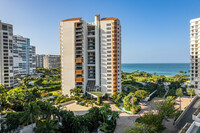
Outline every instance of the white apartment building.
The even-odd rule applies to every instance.
[[[193,84],[195,88],[200,89],[200,81],[199,83],[200,77],[199,79],[200,73],[200,47],[199,49],[200,45],[200,18],[196,18],[198,19],[192,19],[190,22],[190,56],[191,60],[190,67],[190,79],[192,86]]]
[[[45,55],[42,55],[36,54],[36,67],[41,68],[45,67],[44,66],[43,63],[43,59]]]
[[[49,69],[56,68],[60,68],[60,55],[45,55],[43,58],[43,67]]]
[[[30,43],[30,39],[19,35],[14,35],[13,38],[13,56],[14,62],[13,60],[14,70],[14,75],[18,75],[22,76],[31,75],[35,73],[36,71],[35,49],[35,46],[31,46]]]
[[[80,18],[73,18],[64,20],[60,22],[60,38],[61,68],[62,93],[65,95],[67,94],[70,95],[70,89],[77,88],[82,88],[84,92],[94,92],[98,91],[107,93],[111,95],[116,94],[121,91],[121,27],[119,19],[113,17],[100,19],[100,15],[96,15],[94,22],[88,23]]]
[[[2,84],[6,86],[7,87],[13,87],[14,83],[13,66],[13,33],[13,26],[10,24],[4,23],[0,21],[0,84]]]

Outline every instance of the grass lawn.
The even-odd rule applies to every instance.
[[[48,92],[51,93],[54,95],[61,95],[61,90],[58,90],[54,91]]]
[[[95,95],[101,97],[106,93],[102,92],[90,92],[90,93]]]

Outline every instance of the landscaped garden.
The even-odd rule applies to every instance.
[[[54,106],[54,104],[59,104],[70,100],[81,99],[80,93],[74,93],[73,97],[61,96],[56,97],[58,98],[51,99],[48,97],[42,95],[43,91],[37,87],[28,88],[26,83],[24,83],[23,86],[14,89],[8,90],[4,86],[0,85],[0,116],[4,117],[1,121],[1,128],[0,132],[5,133],[14,132],[18,132],[24,128],[28,126],[33,129],[35,133],[50,133],[48,132],[55,133],[86,133],[93,132],[98,130],[102,131],[106,133],[110,133],[114,132],[116,125],[116,120],[119,116],[117,112],[111,110],[110,105],[105,102],[102,107],[98,108],[99,107],[93,107],[89,110],[87,114],[79,116],[75,116],[73,112],[60,109],[59,105],[58,107]],[[79,89],[75,89],[71,92],[79,92]],[[81,97],[85,99],[85,96]]]

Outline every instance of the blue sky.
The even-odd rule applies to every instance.
[[[180,63],[189,62],[189,23],[190,19],[196,18],[200,17],[200,0],[69,0],[0,0],[0,20],[14,25],[14,34],[18,34],[27,37],[31,38],[31,44],[36,46],[37,53],[42,54],[59,54],[60,48],[59,43],[59,22],[64,19],[75,17],[81,17],[88,22],[94,21],[94,15],[99,14],[103,17],[116,17],[120,19],[122,27],[122,63]]]

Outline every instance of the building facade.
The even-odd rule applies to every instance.
[[[45,55],[43,58],[43,64],[44,68],[50,69],[55,68],[60,68],[60,55]]]
[[[30,39],[19,35],[14,35],[13,38],[13,56],[14,62],[13,60],[14,68],[14,75],[18,75],[22,76],[31,75],[35,73],[36,71],[35,50],[35,46],[31,46],[30,43]]]
[[[10,24],[4,23],[0,21],[0,84],[2,84],[6,86],[7,87],[13,87],[14,83],[13,65],[13,26]]]
[[[200,84],[199,80],[200,72],[199,67],[200,69],[200,48],[199,50],[200,42],[200,18],[196,18],[198,19],[192,19],[190,22],[190,60],[191,58],[190,67],[190,77],[191,85],[194,85],[195,88],[200,89]]]
[[[36,54],[36,67],[41,68],[45,67],[44,66],[43,63],[43,59],[45,55],[42,55]]]
[[[109,95],[116,94],[121,91],[121,28],[120,21],[116,18],[113,17],[100,19],[100,15],[96,15],[94,22],[88,23],[81,19],[83,18],[77,18],[67,19],[60,22],[60,37],[61,69],[62,92],[65,96],[66,94],[70,95],[70,89],[75,88],[82,88],[84,92],[98,92],[96,91],[108,93]]]

